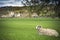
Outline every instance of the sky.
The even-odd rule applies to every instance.
[[[24,5],[20,2],[23,0],[0,0],[0,7],[9,6],[22,6]]]
[[[25,6],[20,2],[24,0],[0,0],[0,7],[9,6]],[[51,2],[50,1],[50,3],[51,3]],[[58,3],[58,2],[57,1],[57,3]]]

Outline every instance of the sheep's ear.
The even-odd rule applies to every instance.
[[[37,25],[36,28],[37,30]]]

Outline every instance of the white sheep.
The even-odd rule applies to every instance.
[[[58,37],[59,35],[59,33],[55,30],[54,29],[42,28],[42,27],[38,25],[39,26],[36,26],[37,31],[38,30],[39,35],[44,35],[53,36]]]

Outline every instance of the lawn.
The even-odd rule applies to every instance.
[[[48,18],[0,18],[0,40],[60,40],[60,35],[59,36],[59,37],[48,36],[44,35],[38,35],[38,33],[36,29],[35,30],[36,25],[40,25],[45,28],[49,28],[57,30],[59,33],[60,34],[60,19],[56,19]]]

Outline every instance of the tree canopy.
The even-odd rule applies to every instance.
[[[39,15],[42,11],[43,13],[41,14],[45,13],[45,15],[48,11],[49,10],[45,7],[49,7],[48,6],[56,13],[52,16],[56,16],[60,17],[60,12],[57,10],[60,10],[59,8],[60,6],[60,0],[24,0],[22,1],[23,5],[28,6],[30,7],[28,8],[31,13],[31,11],[32,9],[34,13],[35,11],[39,17]],[[45,11],[47,12],[43,12],[43,11],[44,7],[46,9],[44,11],[47,10]]]

